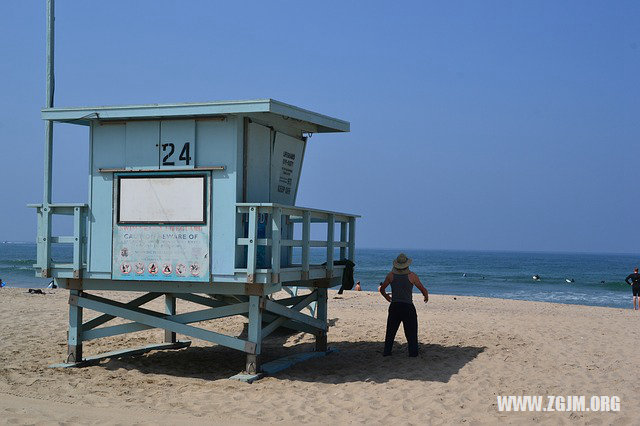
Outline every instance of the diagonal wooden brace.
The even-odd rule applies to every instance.
[[[91,320],[87,322],[82,325],[82,332],[87,331],[97,327],[115,318],[114,316],[105,314]],[[155,299],[161,296],[163,293],[147,293],[125,304],[126,306],[131,307],[138,307]]]
[[[127,307],[123,304],[96,296],[83,294],[75,300],[76,305],[81,307],[94,310],[133,321],[156,328],[161,328],[192,337],[215,343],[251,354],[255,353],[256,349],[256,344],[251,342],[203,329],[175,322],[164,318],[163,314],[139,308],[133,308]]]

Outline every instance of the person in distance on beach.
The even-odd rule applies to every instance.
[[[393,343],[400,324],[402,322],[404,331],[408,344],[409,357],[416,357],[418,354],[418,343],[417,332],[418,327],[416,310],[413,304],[412,295],[413,286],[417,287],[423,295],[426,304],[429,297],[427,289],[424,287],[417,275],[409,270],[412,259],[408,258],[403,252],[393,262],[393,268],[379,288],[379,291],[386,300],[390,303],[388,311],[388,315],[383,356],[387,356],[391,355]],[[386,293],[385,288],[391,284],[391,294]]]
[[[357,281],[355,287],[355,291],[360,291],[362,290],[361,287],[360,281]]]
[[[640,276],[638,268],[636,267],[633,273],[627,276],[625,280],[626,283],[632,286],[634,310],[638,310],[640,307]]]

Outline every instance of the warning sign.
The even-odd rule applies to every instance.
[[[209,281],[209,226],[133,225],[115,225],[113,232],[113,261],[112,278],[120,280],[181,281]]]

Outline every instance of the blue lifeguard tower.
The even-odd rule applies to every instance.
[[[317,352],[327,351],[327,289],[341,283],[346,263],[354,260],[356,215],[294,206],[309,134],[349,131],[350,123],[269,99],[178,104],[67,108],[53,108],[53,95],[49,88],[48,107],[41,111],[46,124],[45,187],[43,204],[32,204],[38,215],[36,276],[53,278],[60,287],[70,291],[69,312],[68,356],[64,365],[80,365],[115,353],[83,357],[83,342],[155,328],[164,329],[164,343],[125,351],[138,353],[155,349],[184,347],[189,343],[177,341],[176,332],[245,352],[247,373],[260,373],[261,340],[280,327],[315,335]],[[55,203],[51,201],[52,127],[53,122],[89,126],[89,191],[87,203]],[[247,338],[226,335],[192,324],[235,315],[248,317]],[[73,215],[74,231],[70,236],[52,236],[51,224],[53,215]],[[56,263],[51,260],[51,246],[56,243],[73,245],[73,263]],[[125,303],[105,298],[93,292],[102,290],[145,293]],[[178,313],[176,300],[183,300],[202,305],[202,310]],[[142,305],[158,298],[164,298],[165,312],[152,311]],[[326,238],[312,239],[311,226],[316,223],[325,224]],[[89,309],[102,315],[83,322],[83,311]],[[323,252],[321,262],[312,263],[311,250]],[[273,294],[287,289],[288,297],[276,299]],[[115,318],[127,320],[124,324],[108,325]],[[52,81],[53,55],[50,43],[50,77]],[[49,13],[49,33],[53,32],[53,13]]]

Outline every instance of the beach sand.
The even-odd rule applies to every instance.
[[[104,361],[92,367],[50,370],[49,365],[63,361],[66,353],[67,290],[46,290],[47,295],[29,295],[25,289],[1,289],[0,422],[12,424],[99,424],[294,423],[426,423],[441,424],[465,422],[471,424],[517,423],[568,424],[637,424],[639,386],[637,368],[640,345],[640,313],[630,310],[455,296],[434,295],[426,306],[415,296],[419,319],[420,357],[407,358],[405,337],[400,329],[393,357],[381,357],[387,304],[377,293],[348,292],[337,300],[335,291],[330,291],[329,312],[330,323],[329,344],[340,352],[306,362],[251,384],[227,380],[244,368],[244,356],[239,352],[195,340],[190,348],[173,351],[155,351],[142,356]],[[620,412],[497,412],[496,395],[586,395],[613,395],[621,397]],[[85,355],[161,342],[163,331],[155,330],[85,343]],[[312,336],[297,334],[276,336],[266,341],[263,350],[266,361],[297,351],[313,350]],[[209,324],[212,329],[239,336],[246,327],[239,316]],[[104,293],[108,297],[127,300],[134,294]],[[187,302],[178,301],[178,312],[194,309]],[[160,299],[148,305],[160,310]],[[85,319],[97,315],[86,310]]]

